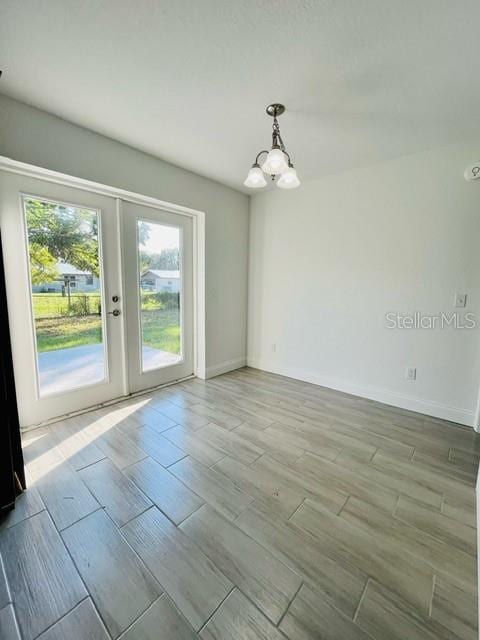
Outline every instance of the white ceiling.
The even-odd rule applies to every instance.
[[[281,101],[288,107],[280,122],[283,136],[301,178],[305,180],[448,143],[478,132],[480,108],[479,62],[480,2],[474,0],[215,0],[4,0],[0,7],[0,67],[4,73],[0,81],[1,92],[214,179],[243,190],[242,181],[256,153],[270,142],[271,120],[263,112],[268,102]]]

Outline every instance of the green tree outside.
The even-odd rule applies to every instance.
[[[96,211],[41,201],[34,199],[26,199],[26,213],[30,258],[30,262],[32,269],[32,281],[43,274],[48,278],[42,282],[50,282],[58,279],[58,271],[52,269],[52,263],[63,262],[71,264],[78,269],[99,276],[98,223]]]

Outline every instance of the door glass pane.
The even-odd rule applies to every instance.
[[[36,345],[40,396],[63,392],[103,381],[106,376],[102,310],[101,262],[99,238],[99,221],[97,211],[31,197],[24,197],[23,201],[26,219]]]
[[[142,372],[178,363],[182,360],[181,319],[181,233],[180,228],[144,220],[138,220],[137,225],[140,304],[140,329]]]

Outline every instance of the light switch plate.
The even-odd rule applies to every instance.
[[[457,307],[466,307],[467,298],[467,294],[456,293],[455,296],[454,306]]]

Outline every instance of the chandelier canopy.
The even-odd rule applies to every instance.
[[[273,117],[272,146],[270,150],[262,150],[257,155],[255,161],[249,171],[246,179],[243,184],[250,188],[260,188],[267,185],[265,174],[269,175],[279,188],[290,189],[298,187],[301,184],[282,139],[278,122],[277,117],[284,113],[285,109],[284,105],[277,103],[267,106],[266,111],[269,116]],[[262,165],[259,164],[259,159],[264,154],[266,154]]]

